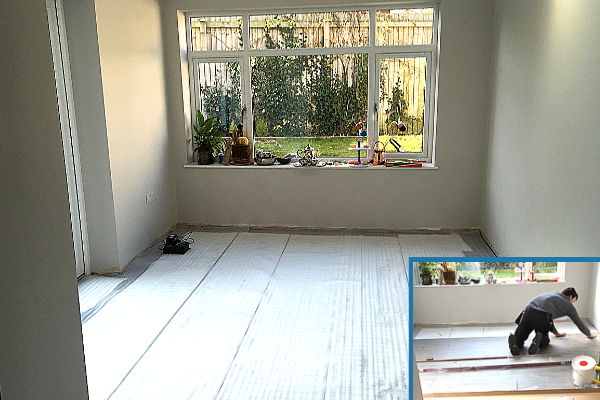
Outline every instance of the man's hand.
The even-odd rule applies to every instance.
[[[595,334],[591,334],[591,335],[586,338],[590,338],[588,339],[593,339],[597,336]]]
[[[557,333],[559,332],[555,333],[555,336],[558,337],[565,337],[566,335],[566,333]]]

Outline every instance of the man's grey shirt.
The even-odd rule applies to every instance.
[[[581,319],[578,314],[576,309],[567,296],[561,293],[555,292],[551,292],[540,295],[534,298],[528,303],[528,307],[530,307],[537,310],[544,311],[550,314],[551,319],[555,319],[567,316],[573,321],[580,331],[587,336],[592,335],[586,324]]]

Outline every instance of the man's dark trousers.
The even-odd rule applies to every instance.
[[[530,307],[527,307],[521,316],[519,324],[515,332],[516,339],[516,343],[519,349],[523,347],[524,343],[532,331],[539,332],[543,335],[540,343],[539,348],[544,348],[550,343],[549,335],[549,331],[551,328],[551,323],[552,321],[550,315],[546,312],[536,310]]]

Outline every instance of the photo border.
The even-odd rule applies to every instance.
[[[417,257],[409,257],[407,271],[409,275],[409,345],[409,373],[408,377],[409,381],[409,399],[414,399],[414,373],[416,360],[414,356],[413,337],[413,295],[414,281],[413,264],[416,262],[596,262],[600,262],[600,257],[458,257],[436,256],[419,256]]]

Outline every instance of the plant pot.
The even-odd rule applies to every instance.
[[[214,163],[214,157],[212,153],[213,152],[198,152],[198,164],[203,165],[209,165]]]
[[[232,158],[234,163],[238,165],[249,165],[252,154],[252,147],[249,143],[248,145],[232,145]]]
[[[445,284],[452,285],[456,284],[456,271],[445,271],[443,272],[444,280]]]
[[[428,275],[428,276],[423,275],[421,276],[422,280],[422,284],[425,285],[432,285],[432,276]]]

